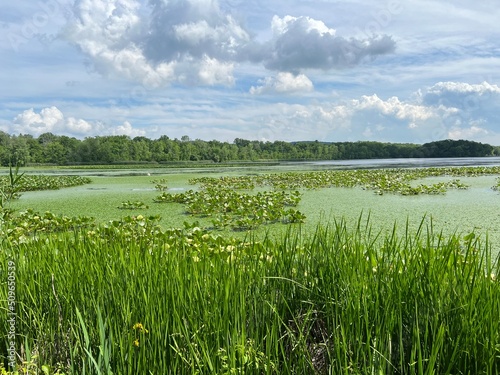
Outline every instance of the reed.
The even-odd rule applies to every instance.
[[[318,226],[312,234],[302,233],[299,227],[291,227],[281,238],[233,238],[188,225],[180,229],[162,230],[153,219],[140,216],[89,227],[73,226],[73,230],[27,236],[21,241],[2,239],[0,247],[0,270],[4,276],[9,259],[16,264],[16,346],[19,373],[112,374],[474,374],[500,373],[500,284],[497,280],[499,260],[493,259],[487,241],[481,242],[473,233],[445,238],[423,222],[417,231],[398,236],[396,228],[389,234],[372,233],[369,218],[361,218],[353,229],[341,220]],[[7,366],[8,328],[4,320],[0,334],[0,362]],[[6,311],[7,289],[3,279],[0,291],[1,311]]]

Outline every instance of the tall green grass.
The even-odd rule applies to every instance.
[[[488,244],[482,244],[472,235],[444,238],[423,223],[416,233],[380,235],[371,231],[369,220],[360,220],[353,229],[342,220],[321,226],[312,234],[303,234],[297,226],[278,239],[241,240],[218,236],[193,227],[165,231],[142,217],[125,223],[114,222],[97,228],[43,236],[26,243],[1,242],[0,254],[2,315],[7,301],[5,270],[8,258],[14,260],[17,268],[17,351],[24,361],[30,359],[34,367],[50,366],[50,374],[57,371],[74,374],[438,374],[494,374],[500,372],[500,284],[497,280],[499,261],[491,258]],[[0,360],[7,364],[7,322],[0,328]]]

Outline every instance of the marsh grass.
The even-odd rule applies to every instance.
[[[299,227],[292,227],[278,239],[234,238],[215,234],[187,224],[183,229],[162,230],[153,218],[140,216],[93,227],[38,237],[25,243],[1,242],[0,265],[3,275],[7,258],[15,260],[17,267],[16,287],[18,312],[16,346],[24,361],[28,358],[38,366],[73,374],[435,374],[494,374],[500,372],[500,284],[497,280],[499,261],[492,258],[490,248],[473,234],[444,237],[423,221],[417,232],[407,229],[401,237],[397,228],[387,235],[372,231],[370,220],[361,218],[353,229],[341,220],[318,226],[312,234],[304,234]],[[5,362],[7,347],[6,322],[0,334],[0,359]],[[7,290],[3,279],[0,300],[5,303]]]

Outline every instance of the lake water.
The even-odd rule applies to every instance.
[[[457,166],[500,166],[500,157],[475,157],[473,158],[408,158],[386,159],[373,159],[351,160],[332,160],[322,161],[300,162],[304,165],[319,166],[331,169],[362,169],[395,168],[413,168],[434,167]]]
[[[233,173],[272,172],[302,170],[349,169],[405,168],[443,167],[448,166],[500,166],[500,157],[477,157],[475,158],[414,158],[380,159],[340,160],[310,161],[301,161],[281,162],[275,165],[266,165],[250,164],[234,165],[216,164],[212,166],[191,168],[165,167],[158,165],[154,167],[135,168],[133,167],[124,169],[103,167],[98,169],[81,168],[49,167],[38,168],[30,167],[22,168],[22,172],[30,174],[73,175],[90,176],[152,176],[178,174],[205,173]],[[0,174],[8,174],[8,168],[0,168]]]
[[[142,201],[151,206],[147,214],[158,214],[163,217],[162,224],[177,226],[188,217],[182,216],[183,206],[151,204],[157,194],[150,181],[161,174],[167,179],[170,190],[175,193],[193,187],[186,182],[192,177],[247,174],[336,169],[395,168],[413,168],[455,166],[500,166],[500,157],[483,158],[394,159],[323,161],[285,163],[275,166],[252,166],[196,168],[161,168],[112,170],[66,169],[30,169],[29,173],[66,174],[78,174],[92,177],[93,184],[55,191],[29,192],[23,194],[20,200],[13,203],[13,208],[24,209],[29,207],[42,212],[46,210],[61,214],[94,216],[104,221],[124,215],[123,211],[116,208],[124,201]],[[318,221],[343,218],[355,226],[360,215],[369,216],[375,231],[390,231],[395,223],[402,229],[408,220],[412,230],[416,230],[424,217],[427,222],[432,222],[436,231],[442,231],[447,235],[458,233],[464,234],[474,231],[483,238],[487,236],[495,252],[500,252],[500,193],[491,189],[497,176],[459,178],[471,187],[467,190],[450,190],[444,195],[403,196],[392,194],[378,195],[360,188],[336,188],[305,191],[299,209],[307,215],[306,226],[312,231]],[[446,176],[427,180],[425,184],[449,180]]]

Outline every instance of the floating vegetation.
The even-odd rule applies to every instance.
[[[147,209],[150,207],[145,204],[145,203],[141,201],[136,201],[132,202],[130,201],[126,201],[128,202],[123,202],[120,204],[122,205],[117,208],[122,209],[128,209],[132,210],[137,209]]]
[[[190,179],[189,183],[200,187],[199,191],[190,190],[180,194],[171,194],[164,192],[154,200],[159,203],[181,203],[186,205],[186,213],[201,217],[210,217],[214,228],[231,227],[235,230],[253,229],[261,225],[280,221],[286,223],[304,222],[306,216],[295,209],[285,209],[285,206],[297,206],[300,200],[300,189],[316,189],[337,187],[360,188],[370,190],[379,195],[392,193],[407,196],[444,194],[451,189],[468,189],[468,185],[461,182],[457,177],[470,177],[500,174],[500,167],[446,167],[444,168],[353,170],[335,170],[308,172],[292,172],[272,174],[263,174],[239,176],[205,177]],[[449,181],[430,184],[421,183],[415,186],[415,182],[429,177],[450,177]],[[264,192],[252,193],[255,188],[265,190]]]
[[[168,190],[167,179],[163,178],[161,179],[154,180],[150,181],[154,184],[155,184],[155,189],[159,191],[164,191]]]
[[[226,187],[215,187],[211,185],[206,185],[204,190],[196,191],[190,190],[184,193],[172,194],[164,192],[154,200],[158,203],[168,203],[172,202],[185,204],[187,213],[194,216],[205,217],[212,217],[211,221],[214,227],[220,229],[228,226],[235,230],[242,230],[253,229],[263,224],[280,222],[291,223],[299,223],[305,221],[305,215],[295,210],[287,209],[287,207],[296,207],[300,201],[301,195],[299,191],[288,192],[282,191],[264,191],[253,194],[238,192]]]
[[[43,213],[37,212],[31,209],[20,212],[16,214],[11,210],[4,209],[0,218],[0,237],[7,239],[13,243],[25,243],[38,236],[53,233],[71,231],[94,225],[94,218],[85,216],[73,217],[69,217],[65,215],[57,215],[48,211]]]
[[[274,189],[290,190],[299,189],[314,189],[336,187],[360,187],[368,190],[372,190],[379,195],[389,193],[405,195],[432,194],[443,194],[450,189],[468,189],[467,185],[463,184],[457,177],[474,177],[488,175],[500,175],[500,167],[444,167],[442,168],[403,169],[346,170],[335,170],[308,172],[292,172],[276,174],[268,174],[234,177],[204,177],[189,180],[190,184],[200,184],[200,188],[215,187],[223,187],[233,189],[252,189],[256,187],[270,187]],[[428,185],[422,184],[413,187],[410,183],[429,177],[451,177],[450,181]]]
[[[44,190],[57,190],[63,188],[83,185],[86,184],[91,183],[91,179],[87,177],[75,176],[57,176],[35,175],[29,175],[23,174],[18,183],[18,188],[20,192]],[[9,176],[0,176],[0,188],[8,186]]]
[[[500,190],[500,177],[498,177],[497,179],[496,177],[495,183],[496,181],[496,185],[493,186],[492,189],[498,191]]]

